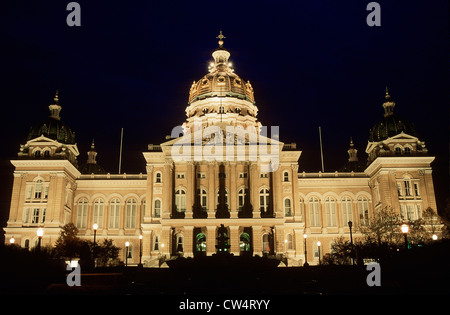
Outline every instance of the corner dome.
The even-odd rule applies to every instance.
[[[417,137],[414,124],[406,120],[402,119],[394,113],[395,102],[392,101],[388,92],[386,88],[385,102],[383,103],[383,107],[385,111],[384,117],[379,122],[378,121],[370,131],[369,142],[377,142],[382,141],[399,134],[402,132],[409,135]]]
[[[27,138],[27,141],[34,139],[43,135],[46,137],[64,144],[75,144],[75,133],[71,130],[67,124],[63,123],[60,119],[59,113],[62,107],[59,104],[58,93],[57,91],[54,100],[54,104],[49,105],[50,115],[47,119],[38,124],[35,125],[30,128]]]

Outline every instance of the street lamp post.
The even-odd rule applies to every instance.
[[[94,234],[93,251],[93,257],[94,265],[95,267],[96,245],[96,233],[98,228],[98,224],[96,222],[93,226]]]
[[[38,240],[38,244],[37,249],[40,253],[41,247],[42,238],[44,233],[44,232],[42,228],[38,228],[37,232]]]
[[[142,266],[142,242],[143,236],[141,235],[143,234],[139,235],[140,248],[139,257],[139,262],[138,267],[141,268]]]
[[[126,256],[125,263],[126,261],[125,267],[127,267],[128,255],[129,246],[129,242],[128,241],[125,243],[126,251]]]
[[[409,229],[408,225],[404,224],[401,226],[401,230],[404,236],[405,244],[405,250],[408,249],[408,243],[407,236]]]
[[[351,249],[352,263],[354,266],[355,262],[354,253],[354,249],[352,237],[352,221],[349,221],[348,224],[350,233]]]
[[[307,245],[306,240],[307,238],[307,234],[306,233],[303,235],[304,239],[304,251],[305,261],[304,265],[305,267],[309,265],[307,262]]]
[[[319,241],[317,241],[318,250],[319,260],[319,266],[321,263],[321,252],[320,254],[321,242]]]

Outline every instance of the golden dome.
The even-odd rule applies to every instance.
[[[227,50],[223,48],[223,40],[224,36],[220,32],[219,39],[219,46],[212,54],[214,60],[209,67],[209,73],[197,82],[194,81],[190,89],[189,98],[189,104],[202,99],[219,96],[224,97],[235,97],[249,101],[254,104],[254,94],[253,89],[249,81],[246,82],[234,73],[234,69],[232,68],[232,64],[228,61],[230,54]]]

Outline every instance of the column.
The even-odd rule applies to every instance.
[[[215,243],[216,245],[216,226],[207,226],[206,228],[207,230],[207,234],[206,238],[207,242],[207,256],[210,256],[216,252]]]
[[[144,218],[143,222],[145,223],[150,222],[154,212],[153,193],[153,166],[151,165],[147,165],[147,183],[146,204],[146,209],[144,214]]]
[[[253,231],[253,238],[252,236],[253,244],[253,251],[254,255],[257,255],[262,256],[262,226],[258,225],[260,226],[253,226],[252,233]]]
[[[251,163],[249,167],[250,169],[250,185],[251,185],[250,189],[251,201],[253,208],[253,218],[261,218],[261,215],[259,201],[259,193],[258,186],[257,184],[259,180],[258,177],[258,167],[257,163]]]
[[[229,200],[230,218],[236,218],[238,217],[237,206],[237,178],[238,178],[236,170],[236,162],[230,162],[230,177],[229,196]],[[246,175],[249,176],[249,174]]]
[[[163,226],[162,229],[162,233],[160,243],[160,247],[161,255],[164,256],[165,254],[166,258],[166,259],[171,257],[171,237],[172,237],[171,232],[171,227],[169,226]],[[164,245],[164,247],[161,246]]]
[[[194,217],[193,216],[193,207],[195,192],[195,187],[194,182],[195,178],[194,169],[194,162],[192,161],[188,161],[187,163],[186,180],[188,184],[187,186],[186,199],[186,211],[185,218],[189,219]]]
[[[166,164],[164,165],[163,180],[163,198],[164,198],[163,202],[163,206],[162,213],[161,215],[163,219],[169,219],[172,213],[172,199],[175,192],[173,190],[173,176],[172,176],[174,165],[170,162],[166,161]]]
[[[236,256],[237,256],[240,254],[240,250],[239,243],[240,245],[239,232],[239,226],[229,226],[230,234],[230,252]]]
[[[293,164],[291,165],[292,171],[292,203],[291,205],[295,222],[300,222],[303,214],[299,211],[301,211],[300,206],[300,201],[298,187],[298,164]]]
[[[216,162],[211,160],[208,164],[207,181],[208,179],[208,196],[207,200],[208,202],[207,217],[210,218],[214,218],[215,216],[215,202],[216,198],[215,187],[215,166]]]
[[[193,232],[194,226],[184,226],[184,257],[193,257]]]

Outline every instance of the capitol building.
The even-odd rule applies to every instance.
[[[367,225],[377,210],[390,209],[399,213],[405,221],[419,219],[426,208],[437,210],[431,167],[434,157],[429,155],[425,143],[418,138],[414,125],[400,117],[403,105],[397,106],[387,89],[381,104],[379,122],[371,128],[366,148],[367,160],[360,160],[353,142],[349,139],[348,162],[335,172],[298,172],[302,151],[296,143],[285,143],[279,138],[278,127],[268,127],[258,120],[258,109],[252,84],[237,75],[229,59],[231,54],[224,46],[224,36],[220,32],[217,48],[213,51],[208,73],[192,84],[185,112],[186,120],[172,130],[172,135],[159,144],[149,144],[147,151],[142,153],[146,162],[146,174],[107,173],[98,162],[94,140],[89,152],[79,152],[74,132],[61,117],[62,106],[57,92],[49,107],[49,116],[30,128],[26,143],[21,144],[17,157],[11,161],[15,168],[9,216],[4,232],[7,243],[12,236],[21,247],[32,248],[38,243],[37,228],[43,228],[42,246],[55,244],[64,225],[73,222],[78,229],[80,238],[93,240],[95,224],[97,241],[108,237],[125,252],[125,242],[129,242],[128,264],[136,264],[141,260],[145,267],[158,267],[159,257],[209,255],[215,254],[217,231],[222,224],[227,230],[230,244],[229,251],[235,255],[286,255],[289,266],[300,266],[307,262],[313,265],[319,262],[319,243],[322,255],[330,252],[333,241],[339,236],[350,237],[349,220],[353,225],[353,237],[362,236],[359,227]]]

